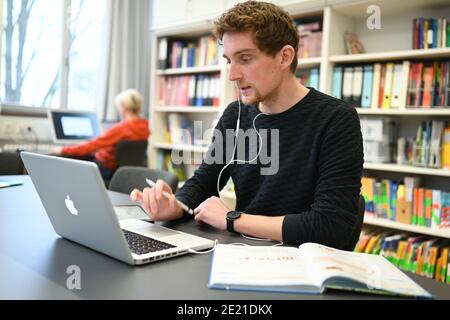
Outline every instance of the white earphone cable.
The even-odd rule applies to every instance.
[[[263,114],[264,113],[259,113],[253,120],[253,128],[255,131],[258,137],[259,142],[259,146],[257,154],[253,159],[249,160],[242,160],[238,159],[234,160],[234,157],[236,152],[238,135],[240,124],[241,105],[240,98],[238,98],[238,105],[239,107],[238,116],[236,124],[235,135],[235,141],[231,158],[229,162],[222,168],[218,176],[217,183],[217,193],[220,194],[220,178],[222,174],[222,173],[230,164],[234,162],[239,163],[250,163],[256,160],[259,156],[261,152],[262,148],[262,138],[255,125],[256,120],[259,116]],[[235,83],[236,87],[238,88],[237,84]]]

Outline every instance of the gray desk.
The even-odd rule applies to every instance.
[[[225,291],[208,289],[207,285],[211,261],[211,254],[182,256],[138,267],[133,267],[67,240],[60,238],[54,231],[31,181],[28,176],[2,176],[1,179],[22,179],[25,185],[0,189],[0,299],[164,299],[168,300],[217,299],[268,299],[272,300],[307,299],[386,299],[382,296],[336,291],[330,291],[323,295],[280,294],[276,293]],[[165,223],[170,227],[182,230],[212,239],[217,239],[222,243],[243,242],[260,245],[261,243],[230,235],[226,232],[219,232],[208,226],[199,227],[193,221]],[[440,299],[450,299],[450,286],[438,283],[433,280],[409,274],[417,282]],[[81,289],[69,290],[66,285],[67,280],[71,275],[65,272],[70,265],[80,266],[81,276]],[[127,196],[111,192],[112,201],[116,204],[123,204],[129,201]]]

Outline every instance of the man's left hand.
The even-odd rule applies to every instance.
[[[216,196],[212,196],[201,203],[198,207],[194,209],[194,219],[198,222],[203,222],[208,224],[218,229],[222,230],[226,230],[226,216],[230,209],[226,207],[220,199]]]

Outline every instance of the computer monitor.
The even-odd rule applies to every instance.
[[[94,112],[83,111],[53,110],[48,110],[48,117],[51,124],[54,143],[62,144],[73,143],[77,143],[97,137],[101,132],[100,125],[97,116]]]

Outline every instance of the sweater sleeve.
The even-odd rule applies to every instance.
[[[181,189],[176,194],[176,198],[183,202],[190,208],[194,209],[206,199],[212,196],[218,196],[217,189],[217,180],[221,171],[225,165],[225,142],[224,144],[225,130],[223,124],[223,118],[221,118],[216,127],[213,134],[212,142],[209,147],[205,157],[199,167],[191,178],[187,180]],[[230,176],[229,169],[225,168],[222,173],[220,179],[219,190],[223,188]]]
[[[114,145],[119,141],[122,137],[121,131],[119,126],[115,125],[108,130],[103,133],[98,137],[89,141],[75,145],[62,148],[62,153],[66,155],[73,156],[84,156],[89,155],[102,148]]]
[[[363,149],[359,118],[354,108],[342,108],[338,115],[330,124],[323,137],[319,151],[318,168],[318,177],[314,193],[314,200],[309,211],[302,212],[298,214],[286,215],[282,227],[283,243],[299,244],[306,242],[315,242],[343,249],[348,245],[349,238],[355,224],[358,211],[358,203],[360,191],[363,160]]]

